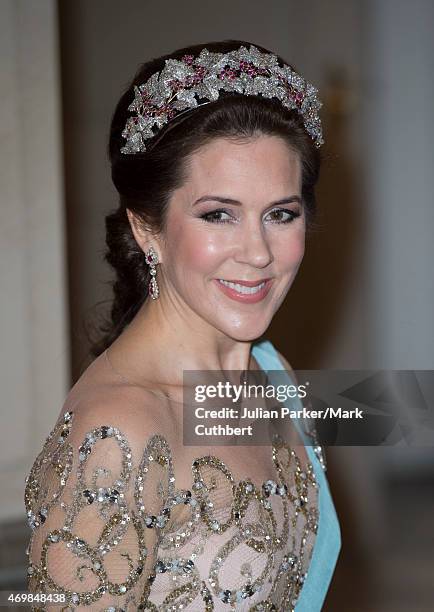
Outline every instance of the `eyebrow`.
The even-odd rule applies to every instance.
[[[231,204],[239,206],[242,206],[242,202],[234,199],[213,195],[204,195],[195,201],[192,206],[194,206],[202,202],[207,201],[214,201],[225,204]],[[294,195],[294,196],[286,197],[274,202],[270,203],[270,205],[279,205],[296,202],[302,204],[300,196]]]

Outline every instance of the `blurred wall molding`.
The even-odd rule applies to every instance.
[[[3,0],[0,4],[0,59],[2,79],[2,111],[0,115],[1,153],[0,173],[1,215],[0,230],[2,301],[1,334],[2,340],[1,363],[1,383],[2,423],[0,438],[0,487],[1,493],[0,520],[25,516],[23,499],[24,481],[32,462],[63,403],[69,379],[69,349],[66,310],[65,245],[59,82],[57,4],[54,0],[39,0],[33,3],[22,0]]]

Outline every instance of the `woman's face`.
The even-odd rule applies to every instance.
[[[187,182],[173,193],[169,205],[164,239],[159,243],[162,266],[157,266],[157,278],[160,288],[160,299],[167,299],[182,319],[188,314],[189,324],[196,328],[200,320],[229,337],[241,341],[253,341],[265,332],[292,284],[304,255],[305,235],[305,216],[301,200],[301,163],[298,154],[289,149],[285,142],[278,137],[262,135],[238,145],[223,138],[216,139],[191,156]],[[223,285],[220,280],[258,285],[266,281],[262,289]]]

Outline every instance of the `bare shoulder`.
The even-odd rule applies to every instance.
[[[94,394],[84,395],[71,409],[71,416],[72,426],[70,430],[69,442],[79,444],[94,431],[99,431],[118,432],[130,445],[138,450],[143,447],[149,437],[157,433],[164,434],[165,431],[170,431],[170,415],[163,401],[150,391],[143,389],[130,389],[124,388],[120,390],[104,390]]]

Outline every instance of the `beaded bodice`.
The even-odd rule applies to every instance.
[[[229,462],[222,461],[217,452],[202,453],[189,463],[190,487],[177,488],[177,475],[182,457],[174,454],[165,431],[152,431],[143,436],[130,418],[123,430],[110,420],[92,423],[92,413],[68,410],[59,419],[36,460],[26,481],[25,502],[32,533],[29,548],[29,591],[62,594],[66,603],[48,609],[115,611],[145,609],[157,611],[181,610],[192,611],[215,610],[294,610],[306,577],[315,544],[319,518],[319,483],[311,463],[302,464],[295,450],[277,436],[269,449],[272,469],[267,479],[258,484],[253,477],[256,465],[243,478],[235,478]],[[33,609],[46,609],[41,604]]]

